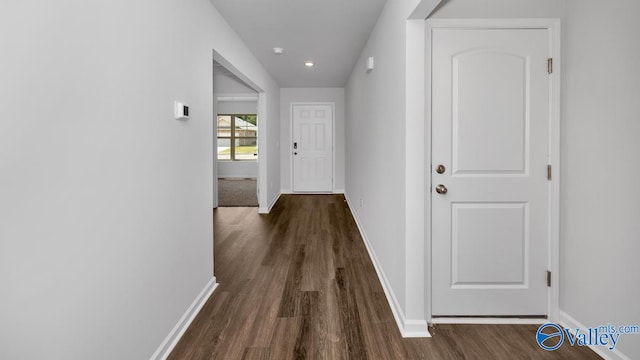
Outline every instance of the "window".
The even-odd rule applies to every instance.
[[[217,138],[218,142],[217,146],[218,160],[228,160],[232,161],[257,160],[257,116],[254,114],[219,114],[217,118]]]

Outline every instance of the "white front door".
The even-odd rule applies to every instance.
[[[333,108],[331,104],[294,104],[292,108],[293,136],[292,142],[293,162],[293,192],[331,192],[333,188],[333,142],[332,138]]]
[[[432,39],[432,312],[433,316],[542,316],[548,313],[546,273],[547,267],[549,231],[549,186],[547,177],[550,119],[550,78],[547,69],[550,47],[548,29],[470,29],[434,28]]]

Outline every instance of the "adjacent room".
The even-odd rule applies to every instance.
[[[258,171],[258,93],[221,64],[214,62],[213,80],[216,117],[216,135],[215,139],[217,178],[217,205],[221,207],[258,207],[257,187]]]

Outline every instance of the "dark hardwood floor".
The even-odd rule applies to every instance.
[[[542,350],[535,341],[536,325],[439,325],[431,330],[433,338],[403,339],[400,335],[383,291],[359,233],[342,195],[283,195],[269,215],[258,215],[255,208],[223,208],[215,210],[215,274],[220,285],[198,315],[168,359],[467,359],[600,359],[590,349],[564,345],[553,353]]]

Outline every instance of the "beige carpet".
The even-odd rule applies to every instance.
[[[218,179],[218,205],[221,207],[258,207],[257,190],[257,181],[254,179],[233,179],[226,178],[222,179]]]

